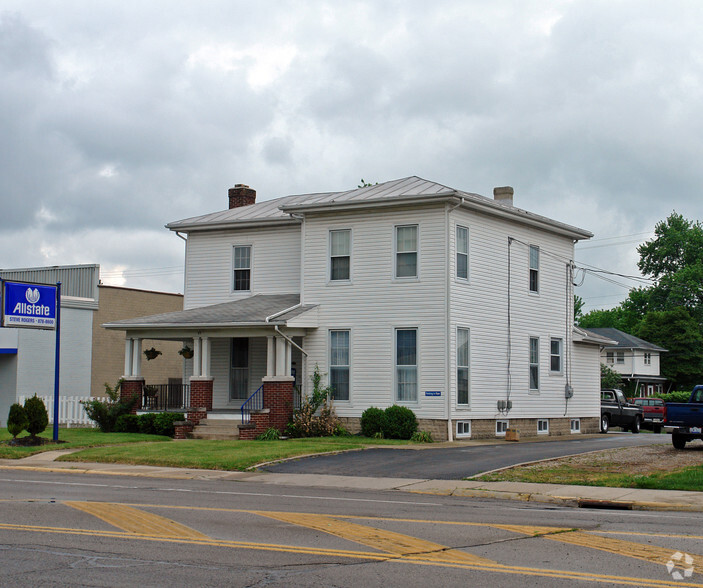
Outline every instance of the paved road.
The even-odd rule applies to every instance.
[[[319,474],[376,477],[449,479],[460,479],[488,471],[527,462],[606,449],[663,443],[670,445],[670,435],[611,433],[606,435],[539,442],[504,443],[446,448],[431,448],[423,449],[383,448],[306,458],[288,461],[261,468],[269,472]]]

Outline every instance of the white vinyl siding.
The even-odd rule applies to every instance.
[[[350,397],[350,330],[332,330],[330,333],[330,358],[329,383],[332,390],[332,398],[337,401],[348,401]]]
[[[417,329],[396,329],[396,400],[399,402],[416,402],[418,398],[418,360]]]
[[[396,251],[395,278],[418,278],[418,225],[395,226],[396,240]]]
[[[457,404],[461,406],[468,406],[470,403],[470,334],[469,329],[463,328],[457,328],[457,349],[456,353],[457,359]]]
[[[330,252],[330,281],[349,281],[351,278],[351,231],[346,228],[341,230],[331,230],[329,242]]]
[[[461,226],[456,226],[456,278],[463,280],[468,280],[469,264],[469,233],[468,228]]]

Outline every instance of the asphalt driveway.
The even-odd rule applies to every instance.
[[[451,447],[436,447],[428,446],[405,448],[378,448],[296,459],[259,468],[265,471],[280,473],[337,475],[372,477],[423,478],[456,480],[488,471],[527,462],[615,448],[657,444],[671,445],[670,435],[638,434],[612,432],[606,435],[587,437],[552,438],[542,441],[501,442],[490,444],[475,444]]]

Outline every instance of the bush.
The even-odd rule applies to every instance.
[[[280,436],[280,433],[278,429],[271,427],[269,427],[266,431],[255,437],[255,440],[264,441],[269,441],[278,440]]]
[[[7,423],[7,428],[10,434],[15,438],[24,430],[28,427],[28,419],[24,407],[17,403],[11,405],[8,416]]]
[[[116,420],[114,428],[114,432],[127,433],[138,433],[140,429],[139,418],[137,415],[129,414],[124,414],[119,416]]]
[[[386,425],[383,431],[384,437],[390,439],[410,439],[417,430],[418,425],[417,420],[413,411],[405,406],[393,405],[385,410]]]
[[[374,407],[370,407],[362,413],[360,424],[362,435],[372,438],[376,436],[376,433],[382,433],[386,425],[386,416],[384,410]]]
[[[107,397],[105,400],[94,398],[90,400],[81,402],[88,417],[98,425],[100,431],[107,433],[114,431],[117,419],[123,415],[129,414],[137,403],[141,401],[138,395],[127,401],[121,401],[119,398],[119,390],[124,380],[120,379],[114,387],[110,387],[107,383],[104,384]]]
[[[34,396],[25,400],[24,407],[28,423],[26,427],[25,427],[32,437],[36,437],[40,433],[44,431],[48,425],[48,414],[43,400],[39,398],[35,394]]]
[[[428,431],[418,431],[414,433],[410,439],[412,442],[421,443],[433,443],[433,439],[431,433]]]
[[[185,417],[182,413],[170,413],[161,413],[157,414],[153,422],[153,426],[155,434],[173,437],[175,433],[174,423],[176,422],[183,421]],[[141,415],[142,418],[148,415]]]
[[[301,408],[295,411],[291,421],[286,426],[286,435],[293,437],[306,437],[333,436],[340,425],[331,400],[331,387],[322,387],[322,376],[316,364],[312,377],[313,389],[311,396],[302,399]]]
[[[139,416],[139,432],[145,434],[156,434],[156,423],[155,423],[157,415],[156,413],[147,413]]]
[[[658,394],[654,396],[661,398],[666,402],[677,402],[681,403],[688,402],[692,391],[675,391],[670,393]]]

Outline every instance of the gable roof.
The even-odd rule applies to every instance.
[[[239,227],[292,223],[300,223],[292,215],[296,213],[371,208],[452,200],[463,207],[537,226],[567,236],[576,240],[589,238],[593,235],[586,230],[562,223],[474,193],[466,192],[415,176],[411,176],[366,187],[339,192],[326,192],[286,196],[249,205],[172,222],[165,227],[174,231],[185,231],[212,230]]]
[[[607,338],[615,342],[605,346],[610,348],[633,349],[639,349],[652,351],[665,352],[668,350],[615,328],[591,328],[587,329],[583,329]]]
[[[312,309],[315,305],[304,305],[285,312],[300,303],[300,294],[282,294],[280,295],[256,295],[239,300],[185,310],[115,321],[101,325],[109,329],[125,330],[149,328],[170,329],[193,327],[216,328],[273,325],[286,325],[287,322]],[[267,317],[274,317],[267,322]]]

